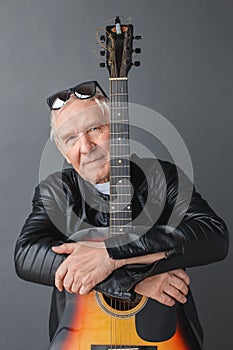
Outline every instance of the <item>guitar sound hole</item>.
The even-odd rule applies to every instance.
[[[112,298],[106,297],[108,296],[103,295],[105,301],[109,306],[115,310],[120,311],[127,311],[131,310],[137,306],[141,300],[142,297],[141,296],[137,294],[135,300],[133,301],[127,301],[119,299]]]

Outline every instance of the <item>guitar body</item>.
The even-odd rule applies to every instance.
[[[116,349],[153,350],[157,349],[162,350],[189,350],[183,337],[177,321],[176,308],[163,305],[155,300],[137,295],[134,301],[126,301],[119,299],[107,297],[100,293],[93,291],[86,296],[71,294],[66,292],[65,299],[65,310],[56,333],[49,349],[54,350],[112,350]],[[74,241],[90,241],[101,241],[109,237],[110,231],[109,227],[99,227],[97,228],[80,230],[69,237]],[[132,226],[130,231],[138,235],[148,230],[148,226]]]
[[[136,317],[143,309],[147,307],[147,298],[142,298],[134,307],[129,310],[117,310],[107,303],[102,294],[97,292],[92,292],[86,296],[75,296],[67,293],[66,306],[66,312],[63,317],[58,331],[51,345],[50,350],[103,350],[112,349],[157,350],[188,350],[188,347],[183,338],[179,326],[175,329],[175,333],[167,340],[159,342],[148,341],[141,338],[138,334],[136,324]],[[127,309],[127,302],[123,301],[121,303],[122,309]],[[114,305],[116,301],[112,298],[110,304]],[[149,323],[153,322],[153,316]],[[162,327],[166,327],[165,323]]]

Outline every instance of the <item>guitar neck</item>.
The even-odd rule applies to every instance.
[[[111,234],[127,232],[131,226],[132,216],[132,209],[131,205],[132,191],[130,179],[130,149],[129,126],[128,99],[128,83],[127,78],[110,78],[110,99],[111,103],[110,108],[111,110],[110,119],[110,230]]]

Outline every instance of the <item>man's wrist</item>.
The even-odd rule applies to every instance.
[[[128,259],[119,259],[115,260],[111,258],[108,259],[110,259],[112,264],[113,264],[114,268],[114,270],[115,270],[124,266],[125,264],[126,266],[126,260]]]
[[[166,252],[157,252],[159,253],[154,253],[142,256],[135,257],[126,259],[113,259],[109,257],[110,260],[109,260],[112,265],[113,263],[114,270],[115,270],[122,267],[126,265],[133,264],[150,264],[162,259],[164,259],[166,256]]]

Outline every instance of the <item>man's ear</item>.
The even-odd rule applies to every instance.
[[[67,156],[64,152],[64,149],[63,149],[59,140],[60,139],[55,138],[55,141],[56,145],[60,152],[64,157],[69,164],[71,164],[71,163]]]

